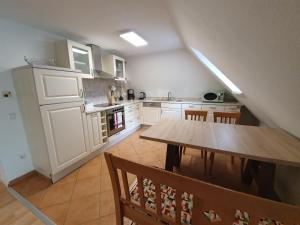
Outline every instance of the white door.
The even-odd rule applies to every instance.
[[[181,119],[181,109],[175,109],[163,108],[162,110],[161,119]]]
[[[56,104],[50,105],[46,105],[41,107],[41,112],[46,140],[53,175],[78,161],[89,154],[88,134],[87,127],[86,115],[84,111],[82,102],[76,102],[74,103]]]
[[[159,122],[161,118],[161,109],[159,108],[143,107],[142,112],[143,120],[143,124],[149,125],[153,125]]]
[[[81,75],[80,73],[71,72],[67,71],[63,71],[43,69],[34,69],[34,76],[36,88],[38,96],[39,104],[41,105],[59,103],[79,101],[83,101],[83,91]]]
[[[87,115],[88,129],[90,145],[90,148],[92,152],[98,150],[103,144],[102,138],[101,119],[101,115],[99,111],[98,113],[94,113],[90,114]]]

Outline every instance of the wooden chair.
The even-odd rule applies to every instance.
[[[206,121],[208,112],[207,111],[191,110],[185,110],[185,120],[203,121],[204,122]],[[207,167],[207,151],[205,151],[201,150],[201,157],[202,159],[204,155],[204,170],[206,173]],[[180,154],[180,159],[183,153],[184,155],[186,151],[186,147],[182,147],[182,152]]]
[[[214,122],[217,123],[238,124],[239,124],[240,120],[240,113],[238,112],[215,112],[213,113],[214,117]],[[210,159],[211,161],[209,171],[209,173],[211,173],[214,161],[214,158],[215,154],[213,151],[210,155]],[[243,174],[245,163],[245,158],[241,158],[241,177]],[[234,161],[234,156],[231,156],[231,162],[233,165]]]
[[[125,217],[140,225],[181,225],[183,220],[191,219],[191,225],[210,224],[203,212],[207,210],[214,210],[220,217],[222,221],[217,224],[232,224],[235,219],[235,214],[237,209],[248,212],[250,219],[250,224],[257,224],[261,218],[269,218],[277,220],[287,225],[292,225],[300,221],[300,207],[293,206],[269,200],[234,191],[193,179],[153,167],[146,166],[117,157],[109,153],[104,153],[108,167],[113,188],[116,216],[116,225],[123,225],[123,218]],[[133,195],[128,182],[128,174],[136,176],[137,178],[134,185],[135,195]],[[172,198],[171,202],[174,207],[171,216],[167,215],[169,211],[165,210],[166,199]],[[188,206],[191,218],[187,217],[187,201],[193,201]],[[149,197],[153,201],[152,208],[149,208]],[[147,195],[151,189],[151,195]],[[169,192],[162,192],[167,189]]]

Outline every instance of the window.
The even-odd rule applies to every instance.
[[[198,50],[192,47],[190,47],[193,52],[196,56],[204,65],[208,67],[208,69],[220,79],[234,94],[242,94],[241,90],[231,81],[225,75],[211,62]]]

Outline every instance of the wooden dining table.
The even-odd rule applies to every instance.
[[[199,150],[205,150],[211,152],[220,153],[232,156],[236,156],[247,159],[247,163],[242,178],[243,182],[249,185],[255,180],[258,187],[258,195],[265,198],[276,199],[274,188],[274,184],[276,168],[276,164],[280,164],[300,167],[300,140],[282,129],[274,128],[239,125],[183,120],[163,120],[140,134],[140,138],[165,143],[167,144],[167,149],[165,165],[165,169],[173,172],[173,168],[180,165],[180,148],[187,147]]]

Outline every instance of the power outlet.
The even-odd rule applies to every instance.
[[[12,97],[12,92],[10,91],[2,91],[2,96],[6,98],[11,97]]]

